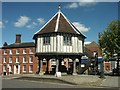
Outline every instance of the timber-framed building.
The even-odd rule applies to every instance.
[[[78,69],[77,69],[80,64],[81,60],[81,58],[83,55],[84,49],[83,51],[84,43],[84,39],[86,38],[67,18],[62,12],[60,7],[59,5],[59,9],[57,13],[43,26],[40,30],[35,33],[33,38],[35,41],[35,50],[36,50],[35,54],[38,58],[39,62],[39,73],[45,73],[49,74],[51,73],[55,74],[57,72],[67,72],[72,74],[76,74],[78,71]]]

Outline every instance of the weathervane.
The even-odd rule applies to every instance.
[[[61,9],[61,5],[59,5],[58,10],[58,11],[62,11],[59,9]]]

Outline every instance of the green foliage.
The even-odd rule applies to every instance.
[[[101,50],[104,49],[104,51],[103,51],[107,56],[108,58],[113,56],[114,53],[120,53],[120,21],[118,20],[114,21],[112,21],[105,30],[105,31],[101,33],[99,41],[99,43]]]

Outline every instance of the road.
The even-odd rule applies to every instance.
[[[76,85],[62,84],[48,83],[43,82],[45,83],[37,81],[35,81],[20,80],[13,79],[3,79],[2,82],[2,86],[3,90],[5,89],[3,88],[82,88],[78,90],[85,90],[89,89],[91,87],[87,87],[87,88],[79,85],[80,86]],[[116,90],[118,89],[109,88],[104,89],[107,90]],[[91,89],[94,90],[96,90],[96,88]],[[103,88],[99,89],[102,90],[102,89]]]

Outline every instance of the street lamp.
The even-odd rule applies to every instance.
[[[100,67],[101,65],[100,70],[101,70],[100,77],[100,78],[104,78],[102,79],[106,78],[104,76],[104,64],[105,52],[104,54],[105,50],[106,49],[102,49],[102,61]]]
[[[97,74],[98,68],[98,53],[99,52],[95,51],[94,50],[93,55],[95,59],[94,64],[95,76]]]

